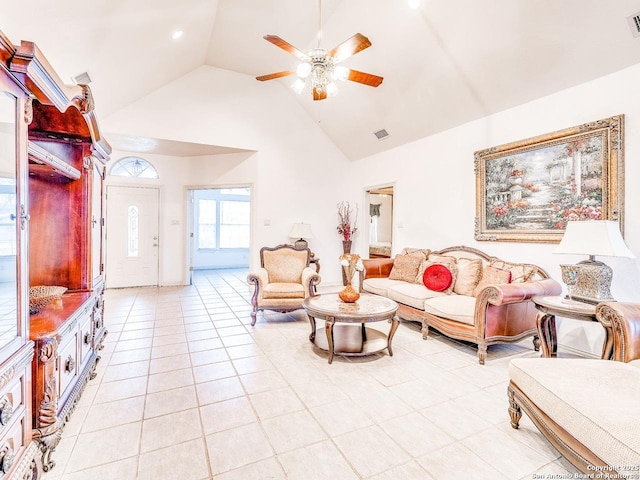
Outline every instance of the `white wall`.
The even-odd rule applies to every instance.
[[[475,197],[474,152],[479,150],[620,114],[625,114],[625,240],[631,250],[640,257],[640,224],[637,220],[640,208],[637,193],[640,189],[640,99],[636,88],[640,81],[640,64],[620,72],[485,118],[356,162],[351,167],[354,189],[364,191],[369,185],[394,183],[394,254],[404,247],[420,247],[438,249],[455,245],[468,245],[508,260],[533,263],[546,269],[551,276],[561,282],[559,263],[575,263],[585,258],[553,254],[556,244],[489,242],[475,242],[474,237]],[[640,300],[640,274],[638,260],[603,258],[614,270],[612,293],[617,300]],[[584,322],[564,322],[559,329],[560,342],[565,341],[578,349],[599,351],[600,325],[585,325],[593,332],[585,334]]]
[[[143,155],[161,170],[159,184],[163,185],[163,208],[161,218],[164,240],[161,252],[161,284],[168,285],[186,281],[186,248],[185,244],[186,188],[237,185],[250,185],[252,189],[252,229],[251,266],[258,265],[260,247],[292,242],[288,234],[293,223],[303,221],[312,225],[314,238],[309,240],[310,247],[321,260],[323,282],[341,283],[341,276],[338,258],[342,250],[340,238],[336,231],[337,221],[336,204],[342,200],[359,201],[359,191],[347,188],[351,181],[343,173],[350,163],[280,83],[258,83],[253,77],[211,67],[202,67],[104,119],[102,123],[106,135],[116,133],[241,148],[257,151],[238,161],[234,156],[218,156],[189,158]],[[127,152],[113,152],[113,160],[122,157]],[[180,221],[179,228],[171,224]]]

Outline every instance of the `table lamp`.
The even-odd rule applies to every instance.
[[[298,238],[294,244],[295,248],[299,250],[307,248],[308,244],[305,238],[313,238],[310,224],[302,223],[294,223],[290,232],[289,235],[290,238]]]
[[[565,254],[588,255],[589,259],[580,262],[574,265],[561,265],[563,281],[567,284],[570,294],[570,299],[595,304],[605,301],[614,301],[610,289],[613,273],[612,269],[602,262],[595,259],[596,256],[622,257],[635,258],[624,242],[617,221],[590,220],[588,221],[569,221],[562,239],[554,254]]]

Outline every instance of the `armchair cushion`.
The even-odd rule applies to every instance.
[[[292,283],[280,282],[278,283],[270,283],[265,286],[263,292],[263,298],[268,299],[300,298],[305,299],[305,290],[303,284],[299,283]]]
[[[309,255],[307,250],[297,250],[289,248],[274,250],[264,250],[262,253],[264,262],[263,267],[267,270],[270,283],[302,283],[301,273],[308,264]]]

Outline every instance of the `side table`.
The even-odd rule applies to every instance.
[[[596,305],[586,303],[577,301],[570,301],[561,296],[536,296],[531,299],[539,311],[536,319],[538,333],[541,343],[541,348],[542,356],[547,358],[552,357],[557,357],[557,337],[555,317],[558,316],[577,320],[592,321],[598,321],[595,314],[596,309]],[[611,359],[613,352],[613,337],[610,325],[606,325],[600,322],[605,330],[605,341],[603,347],[601,359]]]

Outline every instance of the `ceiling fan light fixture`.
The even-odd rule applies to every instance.
[[[349,70],[345,67],[340,65],[338,65],[333,68],[332,74],[332,78],[335,80],[345,81],[347,79]]]
[[[306,82],[301,78],[297,78],[296,80],[291,86],[294,92],[300,95],[304,89],[305,85]]]
[[[296,71],[297,76],[301,79],[305,79],[311,72],[312,71],[312,67],[310,63],[306,62],[302,62],[297,66]]]
[[[326,85],[326,90],[327,94],[329,97],[333,97],[337,95],[338,93],[338,89],[335,83],[331,82]]]

